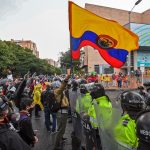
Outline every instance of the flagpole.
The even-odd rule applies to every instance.
[[[72,15],[72,8],[71,10],[72,4],[72,2],[68,1],[68,11],[69,17],[68,15],[69,19],[69,23],[70,37],[70,72],[72,75],[73,77],[73,65],[72,52],[72,42],[71,37],[72,29],[71,25],[72,27],[72,18],[71,13]]]
[[[71,44],[72,46],[71,42],[72,44],[71,39],[71,34],[70,37],[70,71],[73,77],[73,65],[72,52],[72,47]]]

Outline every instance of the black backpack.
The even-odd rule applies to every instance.
[[[61,101],[59,104],[57,101],[53,90],[49,90],[45,92],[45,99],[48,106],[51,112],[55,113],[61,109]]]

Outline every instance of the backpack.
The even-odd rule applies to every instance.
[[[50,90],[46,91],[45,95],[45,99],[46,103],[49,108],[51,112],[55,113],[61,109],[61,101],[60,103],[58,102],[57,101],[53,90]],[[61,99],[62,101],[62,96]]]

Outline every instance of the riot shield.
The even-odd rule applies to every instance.
[[[94,102],[94,106],[97,118],[98,128],[101,141],[102,150],[132,150],[134,149],[122,143],[119,143],[115,138],[115,127],[117,126],[118,122],[121,117],[122,113],[120,109],[118,108],[101,108],[96,104],[98,103]]]
[[[73,92],[71,88],[69,91],[69,96],[70,102],[71,112],[73,127],[73,131],[71,136],[72,140],[72,148],[73,150],[80,149],[81,149],[82,137],[82,129],[80,116],[80,112],[81,110],[80,105],[81,97],[82,97],[79,91],[80,90],[74,91]]]
[[[81,122],[82,130],[80,130],[80,133],[82,133],[82,139],[81,144],[83,148],[84,146],[84,149],[89,150],[96,150],[96,145],[94,139],[96,139],[96,130],[95,132],[93,128],[92,130],[92,127],[90,123],[90,118],[88,114],[89,107],[90,107],[92,103],[90,102],[92,101],[91,96],[87,96],[83,94],[81,94],[80,96],[80,100],[79,97],[77,103],[79,110],[79,112],[78,110],[80,116]]]

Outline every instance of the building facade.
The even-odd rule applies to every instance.
[[[58,67],[58,62],[53,60],[54,59],[49,59],[47,58],[46,60],[48,64],[49,64],[55,67]]]
[[[150,21],[150,9],[143,12],[144,13],[140,13],[132,12],[130,15],[130,25],[129,22],[129,11],[112,8],[94,5],[92,4],[85,4],[85,9],[86,9],[99,16],[103,17],[107,19],[114,20],[118,22],[122,25],[128,28],[137,34],[141,38],[139,42],[140,48],[138,51],[134,51],[132,54],[130,60],[131,58],[130,67],[127,60],[127,62],[121,69],[122,72],[128,72],[127,66],[128,68],[128,66],[133,70],[137,69],[137,67],[140,67],[140,63],[143,63],[139,60],[141,59],[146,55],[150,55],[150,42],[147,40],[150,39],[150,25],[149,27]],[[86,46],[84,49],[85,54],[84,59],[84,65],[87,65],[88,69],[87,67],[88,72],[95,71],[100,74],[101,73],[107,73],[120,72],[120,69],[114,68],[111,67],[100,55],[98,51],[93,48],[89,46]],[[149,63],[147,63],[145,64],[147,68],[150,68],[150,67]],[[143,31],[137,31],[140,29],[137,28],[139,28]],[[148,58],[144,58],[147,59],[148,62]],[[149,51],[147,50],[148,48],[149,50]]]
[[[28,40],[22,40],[24,39],[20,40],[17,40],[11,39],[12,42],[14,42],[24,48],[26,48],[31,49],[32,53],[38,58],[39,58],[39,51],[37,49],[36,43],[32,42],[34,41]]]

